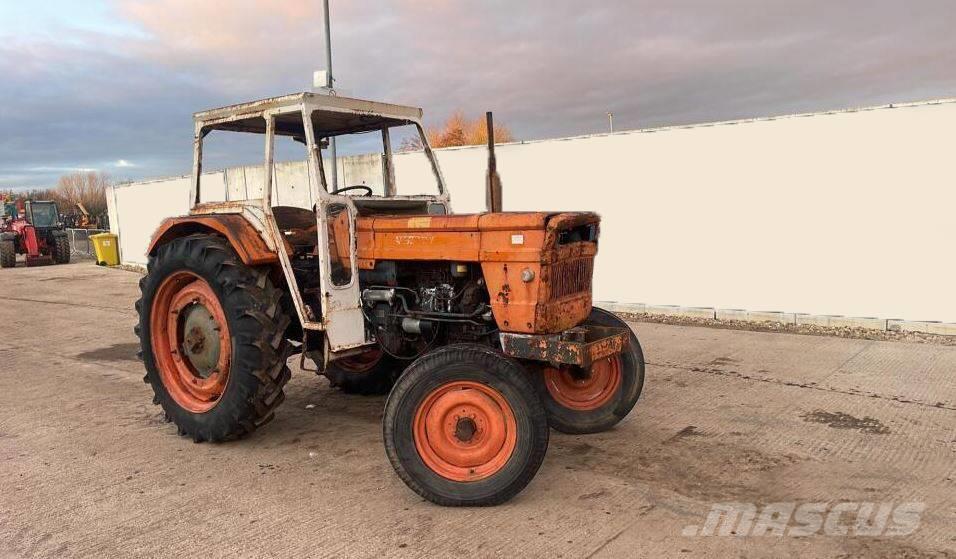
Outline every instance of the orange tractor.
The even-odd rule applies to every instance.
[[[301,93],[196,113],[190,214],[165,220],[154,235],[137,305],[145,378],[170,421],[195,441],[222,441],[244,436],[272,419],[291,373],[286,363],[293,354],[347,393],[388,393],[383,425],[386,454],[401,479],[424,498],[441,505],[486,505],[504,502],[527,486],[544,459],[551,427],[566,433],[592,433],[610,429],[630,412],[643,390],[644,360],[639,342],[629,327],[612,313],[592,307],[591,281],[599,234],[599,215],[585,212],[553,212],[454,214],[438,163],[423,132],[421,109],[333,96]],[[262,134],[265,160],[255,199],[202,202],[203,143],[212,131]],[[308,171],[308,203],[277,205],[276,143],[291,138],[304,146]],[[331,141],[374,146],[376,176],[339,189],[336,170],[322,155]],[[411,137],[423,153],[393,156],[392,146]],[[432,176],[433,185],[421,185],[421,172],[405,175],[409,166]]]

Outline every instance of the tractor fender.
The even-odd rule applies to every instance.
[[[238,214],[227,214],[225,215],[190,216],[170,218],[163,221],[153,236],[147,253],[153,257],[158,247],[175,239],[199,233],[213,233],[225,237],[245,265],[256,266],[278,263],[278,255],[266,243],[261,234],[246,218]]]
[[[53,230],[51,233],[52,237],[66,237],[68,233],[64,230]]]

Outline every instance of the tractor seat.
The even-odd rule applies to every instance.
[[[286,206],[274,206],[273,213],[279,230],[283,237],[287,252],[291,255],[295,253],[312,253],[317,243],[317,226],[315,214],[310,210],[298,207]]]

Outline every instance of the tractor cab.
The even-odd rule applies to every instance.
[[[56,203],[52,201],[26,201],[24,205],[24,216],[28,223],[32,225],[39,230],[52,229],[56,229],[60,227],[60,219]]]
[[[195,113],[194,158],[190,198],[192,219],[166,221],[154,237],[152,249],[189,228],[197,218],[214,228],[232,219],[238,228],[245,230],[251,252],[262,248],[262,260],[278,263],[290,287],[293,308],[304,333],[322,332],[312,340],[324,339],[329,351],[340,352],[374,343],[366,331],[359,277],[361,263],[357,256],[358,218],[376,215],[444,215],[450,213],[449,197],[437,162],[424,134],[421,108],[311,93],[300,93]],[[260,183],[246,186],[246,191],[262,195],[245,199],[231,199],[227,188],[225,201],[208,202],[204,187],[204,143],[212,132],[233,132],[262,135],[265,158],[263,172],[256,175]],[[290,139],[303,148],[308,174],[308,207],[278,204],[276,163],[280,140],[287,148]],[[394,161],[395,147],[421,150],[432,179],[426,186],[397,175]],[[360,159],[365,163],[362,173],[347,175],[330,156],[336,146],[340,156]]]

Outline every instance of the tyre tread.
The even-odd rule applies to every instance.
[[[14,242],[10,240],[0,241],[0,267],[5,268],[11,268],[16,266],[16,255]]]
[[[399,379],[388,398],[383,424],[386,453],[396,472],[406,485],[425,499],[442,506],[494,506],[508,501],[526,487],[536,474],[546,454],[549,440],[549,433],[546,413],[536,395],[527,373],[518,362],[489,347],[478,344],[453,344],[429,352],[410,365]],[[523,397],[521,402],[510,402],[520,405],[528,415],[532,431],[530,435],[530,448],[519,475],[491,494],[471,498],[462,496],[450,497],[438,492],[423,478],[414,475],[404,465],[394,434],[400,400],[411,397],[417,385],[443,367],[463,362],[472,363],[499,379],[512,384],[515,393]]]
[[[176,239],[159,247],[155,256],[150,257],[147,264],[148,275],[140,281],[141,297],[135,304],[141,320],[134,330],[140,340],[147,372],[144,381],[151,385],[166,414],[177,422],[178,433],[192,438],[195,442],[232,440],[249,434],[273,419],[275,410],[284,400],[283,388],[292,375],[286,363],[292,348],[283,334],[290,320],[278,304],[284,293],[272,285],[267,270],[245,266],[225,239],[217,236],[201,234]],[[235,347],[232,374],[246,378],[236,380],[251,387],[250,396],[243,401],[220,401],[217,407],[224,405],[232,409],[223,411],[228,418],[213,422],[184,421],[189,416],[165,393],[152,356],[149,335],[149,310],[145,302],[162,279],[149,276],[173,262],[186,269],[210,271],[222,293],[222,304],[234,310],[235,319],[229,324]]]

